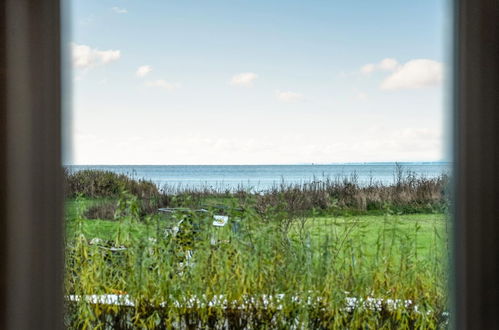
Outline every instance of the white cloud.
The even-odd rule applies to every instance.
[[[216,130],[205,132],[198,130],[175,131],[168,134],[159,130],[153,134],[136,132],[136,136],[113,134],[108,136],[103,132],[95,131],[93,127],[86,128],[85,133],[76,129],[74,136],[76,147],[76,164],[241,164],[259,164],[263,163],[278,164],[350,162],[391,161],[434,161],[442,159],[444,142],[441,130],[421,127],[405,127],[398,129],[380,126],[374,127],[364,126],[362,130],[356,130],[356,136],[345,139],[343,130],[330,130],[326,136],[315,131],[307,132],[290,132],[280,131],[278,136],[262,131],[260,136],[241,136],[218,134]]]
[[[399,67],[399,63],[395,59],[391,58],[386,58],[375,64],[370,63],[365,65],[360,69],[361,73],[365,74],[369,74],[376,71],[394,71]]]
[[[364,65],[361,69],[361,72],[365,74],[368,74],[373,72],[374,70],[375,72],[376,66],[373,64],[368,64]]]
[[[77,68],[81,68],[85,69],[100,65],[106,64],[120,59],[121,55],[120,50],[106,50],[102,51],[95,48],[91,48],[90,46],[73,43],[71,45],[72,49],[73,65]]]
[[[411,60],[400,66],[397,69],[394,73],[389,76],[381,83],[380,88],[384,90],[411,89],[421,88],[423,87],[439,85],[443,79],[443,67],[442,63],[433,60],[425,59],[414,59],[416,60]]]
[[[136,74],[139,77],[144,77],[149,73],[152,71],[152,67],[148,65],[145,65],[141,66],[137,69]]]
[[[386,71],[392,71],[396,70],[399,65],[399,64],[395,59],[391,58],[386,58],[382,60],[378,65],[379,70]]]
[[[171,83],[161,79],[158,80],[150,81],[145,82],[146,86],[151,87],[156,87],[165,89],[170,91],[176,89],[180,87],[180,84],[178,83]]]
[[[247,73],[242,73],[234,75],[230,81],[231,85],[247,87],[249,87],[253,86],[253,82],[258,78],[258,75],[254,73],[250,72],[245,72]]]
[[[304,96],[303,94],[287,91],[283,92],[279,91],[276,94],[276,96],[279,100],[283,102],[290,103],[298,102],[304,100]]]
[[[115,13],[120,14],[124,14],[128,13],[127,9],[125,8],[116,7],[112,7],[112,9]]]

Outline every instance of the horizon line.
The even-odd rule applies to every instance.
[[[384,164],[420,164],[443,163],[452,164],[452,161],[444,160],[438,161],[386,161],[364,162],[342,162],[320,163],[316,163],[312,162],[308,163],[284,163],[264,164],[266,163],[258,164],[62,164],[63,168],[65,166],[316,166],[339,165],[364,165],[371,164],[369,165]]]

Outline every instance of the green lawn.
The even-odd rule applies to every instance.
[[[400,241],[405,239],[417,245],[417,253],[423,255],[435,248],[443,248],[447,240],[447,216],[443,214],[407,214],[405,215],[368,215],[346,216],[329,216],[311,217],[296,221],[289,230],[289,235],[291,239],[308,235],[310,239],[311,244],[319,246],[328,240],[344,241],[353,240],[374,251],[377,245],[395,240]],[[83,219],[81,223],[83,232],[88,239],[97,238],[108,240],[113,240],[119,227],[119,222],[115,221],[95,219]],[[78,202],[71,200],[66,203],[67,232],[70,233],[74,230],[75,222],[78,212],[78,206],[83,209],[103,200],[94,200],[86,199]],[[135,223],[130,228],[130,235],[138,238],[145,236],[154,236],[157,229],[156,222],[152,221],[149,225],[142,223]],[[160,220],[163,225],[165,220]]]
[[[447,216],[443,214],[409,214],[405,215],[373,215],[351,216],[307,218],[304,226],[305,232],[309,232],[311,237],[311,241],[321,242],[327,239],[327,234],[330,238],[355,240],[362,243],[366,247],[375,249],[376,245],[382,242],[389,242],[394,239],[401,240],[414,241],[417,246],[418,253],[426,254],[433,247],[441,248],[446,243],[447,231],[446,222]],[[292,233],[299,236],[301,224],[297,223],[292,229]]]

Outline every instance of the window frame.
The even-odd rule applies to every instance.
[[[63,206],[61,152],[61,14],[59,0],[3,0],[0,5],[0,102],[1,106],[0,177],[0,254],[2,258],[0,273],[0,329],[63,329]]]
[[[453,218],[454,222],[453,241],[453,266],[451,270],[453,307],[453,327],[459,329],[494,329],[499,323],[499,243],[499,147],[499,2],[492,0],[460,0],[454,2],[453,88],[452,92],[454,124],[454,195]]]

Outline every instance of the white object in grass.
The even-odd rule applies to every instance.
[[[226,225],[228,221],[229,217],[228,216],[218,215],[214,215],[214,217],[213,226],[222,227]]]

